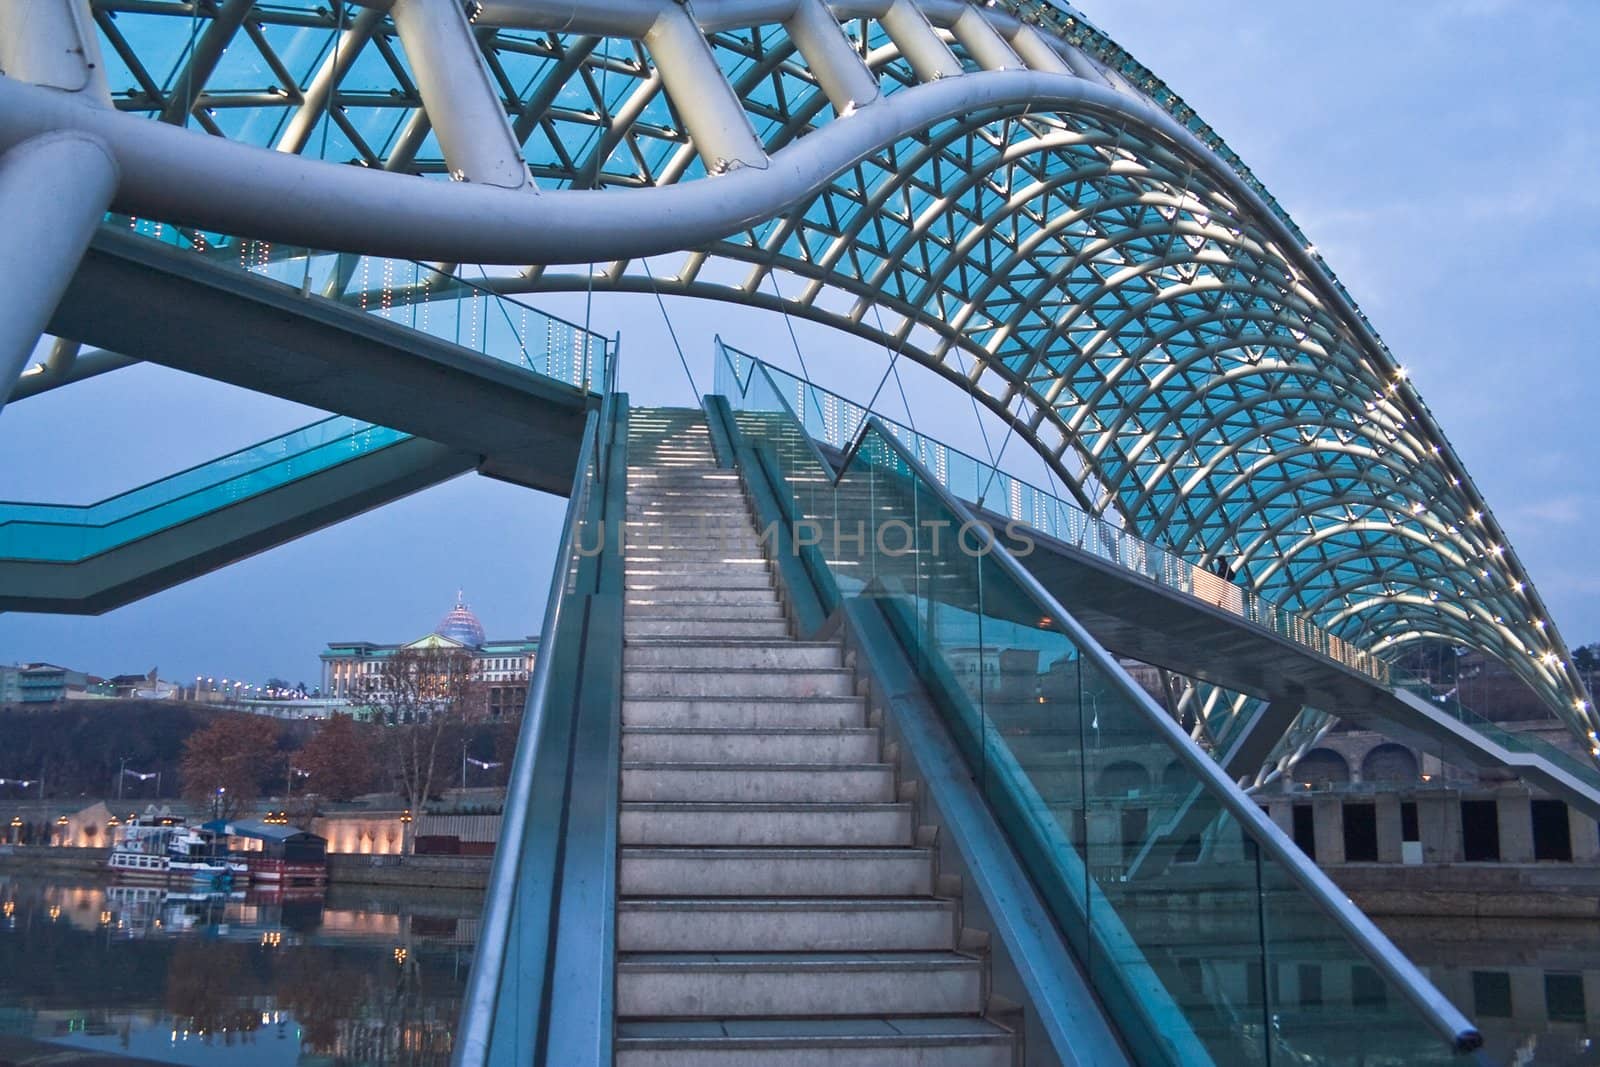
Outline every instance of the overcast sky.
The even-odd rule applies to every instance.
[[[1593,532],[1600,526],[1600,469],[1594,424],[1600,416],[1600,181],[1600,82],[1592,58],[1600,44],[1600,4],[1458,0],[1316,4],[1091,0],[1083,10],[1186,98],[1235,148],[1313,240],[1405,365],[1505,528],[1570,644],[1600,640],[1600,571]],[[44,659],[106,675],[159,668],[164,678],[222,677],[316,682],[319,651],[331,640],[406,641],[430,631],[461,588],[493,639],[537,632],[564,501],[470,475],[97,618],[0,614],[0,662]],[[143,365],[9,406],[0,415],[0,498],[87,503],[313,420],[318,412]],[[623,334],[623,383],[638,403],[685,403],[692,396],[653,301],[596,298],[595,328]],[[795,354],[769,315],[676,301],[668,305],[700,388],[710,385],[712,334],[793,367]],[[817,327],[795,324],[812,372],[863,400],[884,366],[883,353]],[[969,447],[978,437],[969,403],[942,383],[914,374],[908,381],[921,426]],[[574,301],[534,301],[562,313],[582,314]]]

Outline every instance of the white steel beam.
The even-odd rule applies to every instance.
[[[950,26],[953,34],[967,52],[983,68],[989,70],[1025,69],[1025,65],[1018,55],[977,7],[967,6]]]
[[[115,192],[119,173],[115,157],[99,139],[75,131],[49,132],[8,148],[0,159],[0,262],[8,265],[9,292],[0,305],[0,407],[10,395]]]
[[[871,103],[881,95],[881,87],[822,0],[797,0],[793,16],[785,22],[786,31],[837,113],[842,115]]]
[[[881,25],[912,67],[919,80],[926,82],[956,77],[964,73],[964,68],[938,34],[914,0],[895,0],[880,19]]]
[[[228,46],[254,5],[256,0],[223,0],[193,47],[187,62],[171,84],[166,105],[160,115],[160,121],[176,125],[185,125],[207,82]]]
[[[909,89],[826,125],[783,149],[765,172],[747,167],[720,178],[626,191],[563,190],[559,196],[528,198],[488,184],[423,182],[411,176],[323,162],[206,136],[105,109],[86,107],[63,95],[0,77],[0,149],[52,129],[80,129],[110,144],[123,171],[116,205],[127,213],[283,243],[447,262],[530,264],[625,259],[701,245],[768,219],[819,190],[857,160],[927,125],[988,108],[1011,106],[1098,114],[1136,123],[1186,147],[1238,199],[1257,204],[1254,193],[1163,111],[1088,80],[1025,71],[978,72]]]
[[[1072,69],[1046,37],[1032,26],[1019,23],[1010,39],[1011,46],[1029,69],[1064,75],[1073,73]]]
[[[702,30],[686,8],[669,4],[642,39],[661,76],[665,88],[704,163],[708,173],[719,174],[738,168],[766,169],[767,155],[755,133],[741,100],[726,79]]]
[[[411,64],[427,114],[454,179],[507,189],[534,189],[534,185],[514,135],[504,106],[486,68],[476,37],[458,0],[396,0],[389,12]]]
[[[8,0],[0,3],[0,71],[19,80],[67,92],[108,107],[112,105],[102,55],[87,0]]]

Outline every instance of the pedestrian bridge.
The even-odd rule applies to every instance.
[[[1430,744],[1466,765],[1505,767],[1600,815],[1596,765],[1505,733],[1394,670],[1397,654],[1425,640],[1472,646],[1506,662],[1593,753],[1600,719],[1517,556],[1397,360],[1295,223],[1192,108],[1079,12],[1053,0],[699,0],[360,0],[356,3],[43,0],[0,6],[0,251],[19,268],[0,311],[0,401],[15,402],[144,360],[321,408],[332,418],[95,504],[0,504],[0,609],[100,612],[469,470],[567,496],[568,508],[456,1057],[460,1063],[813,1064],[1440,1062],[1472,1053],[1478,1033],[1265,817],[1244,788],[1272,780],[1336,717]],[[615,389],[616,343],[531,308],[523,295],[572,291],[722,299],[836,327],[943,377],[1039,457],[1048,491],[744,353],[719,351],[717,385],[695,410],[639,407]],[[1122,656],[1192,679],[1205,700],[1158,700],[1130,680]],[[1129,786],[1128,766],[1164,768],[1156,785]]]

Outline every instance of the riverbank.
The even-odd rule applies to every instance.
[[[492,857],[483,856],[419,856],[344,854],[330,854],[327,858],[330,884],[349,884],[414,888],[482,890],[487,886]]]
[[[329,884],[482,891],[486,887],[493,858],[485,856],[419,856],[344,854],[331,854],[327,856]],[[25,870],[32,872],[105,872],[110,849],[0,845],[0,869]]]

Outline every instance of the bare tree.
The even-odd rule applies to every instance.
[[[384,660],[371,680],[364,700],[385,726],[381,749],[409,810],[419,815],[433,792],[435,781],[446,782],[442,759],[455,751],[455,742],[465,728],[487,717],[487,699],[484,687],[475,676],[472,653],[461,647],[440,645],[401,649]],[[410,824],[405,825],[404,849],[410,849]]]

